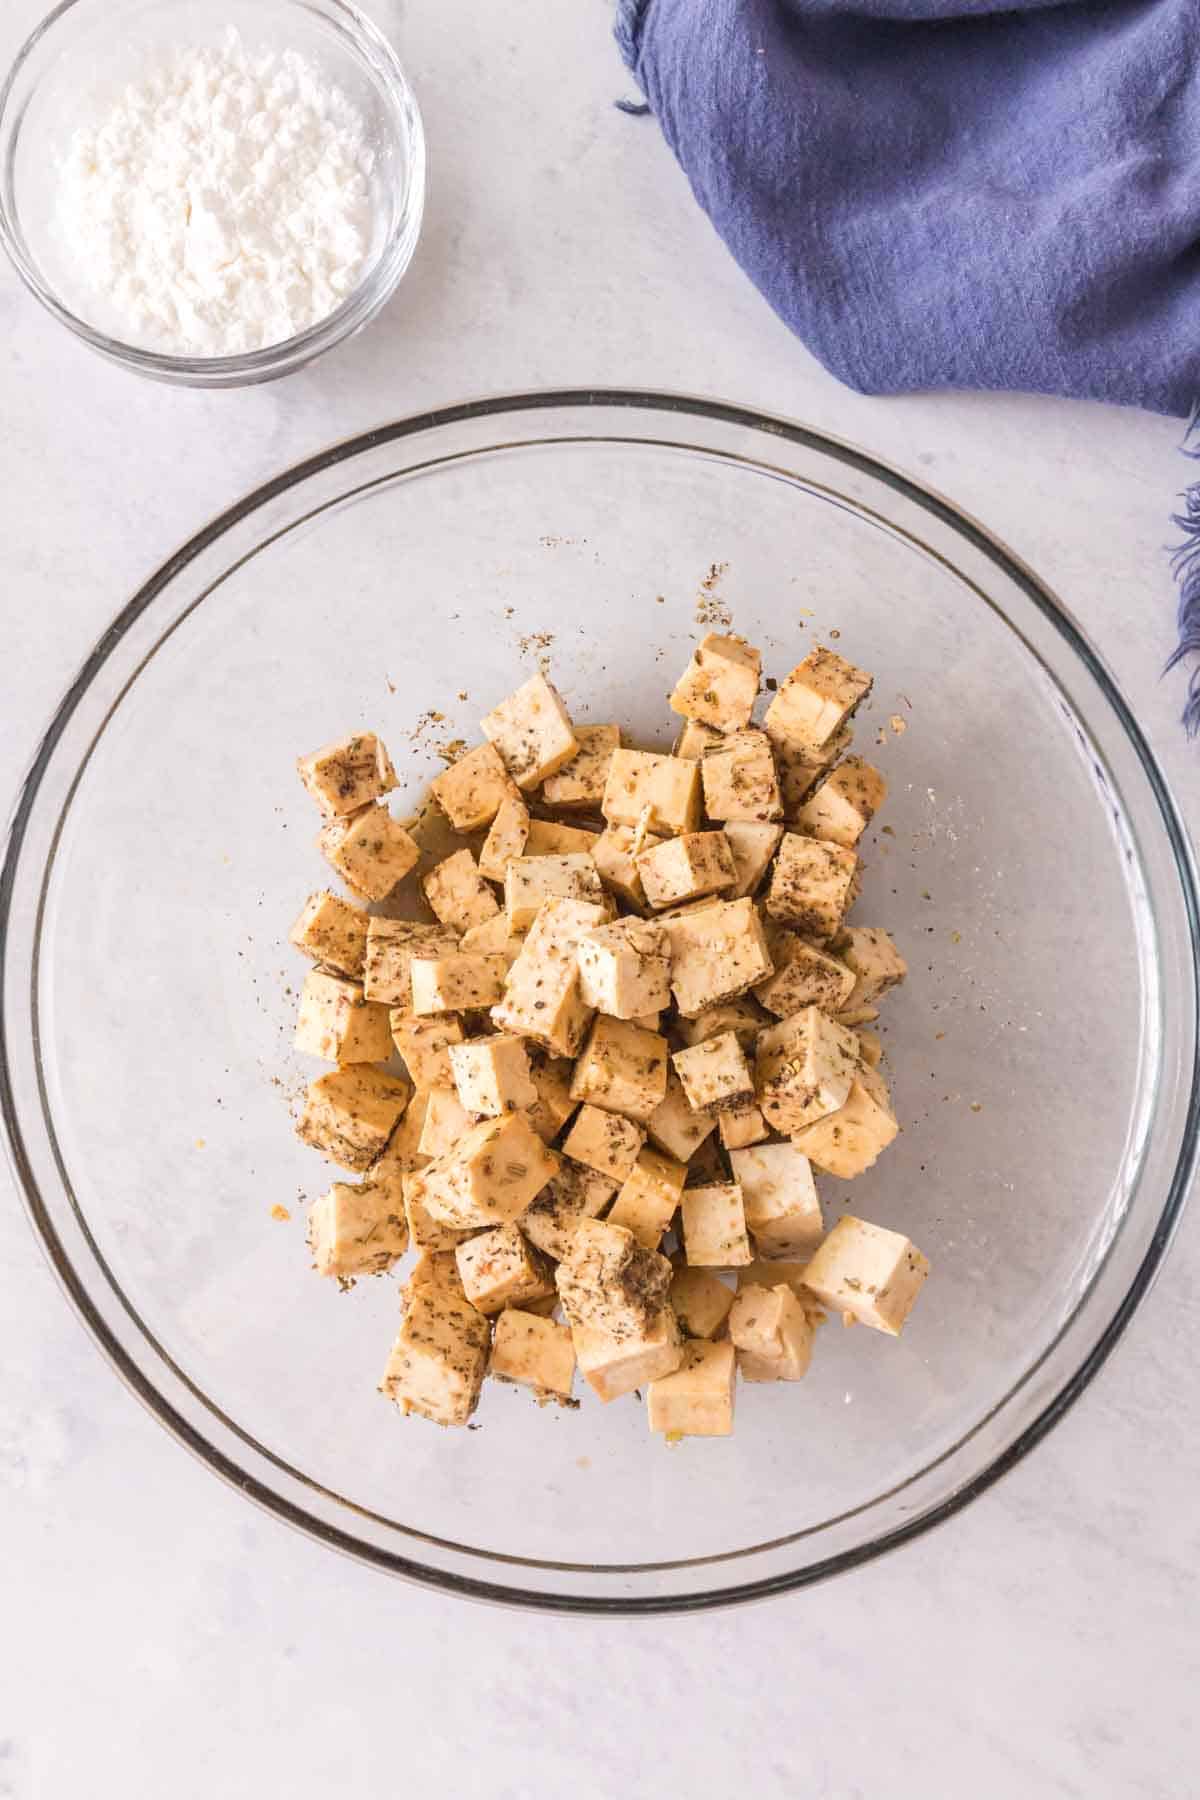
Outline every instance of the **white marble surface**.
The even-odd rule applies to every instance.
[[[539,1619],[462,1606],[356,1568],[252,1510],[176,1447],[102,1364],[47,1272],[5,1175],[0,1175],[0,1567],[0,1797],[9,1800],[419,1794],[641,1796],[716,1794],[746,1783],[760,1796],[1157,1797],[1199,1794],[1194,1735],[1200,1564],[1200,1214],[1192,1213],[1151,1300],[1086,1398],[1035,1456],[947,1528],[856,1576],[746,1612],[648,1623]],[[1144,724],[1197,827],[1197,761],[1176,727],[1183,679],[1158,679],[1172,636],[1172,595],[1163,556],[1170,497],[1184,478],[1174,421],[1027,398],[954,396],[878,402],[843,393],[789,337],[719,247],[651,121],[626,118],[611,103],[630,88],[608,36],[608,0],[531,0],[519,9],[377,0],[418,87],[430,135],[432,188],[426,233],[402,294],[370,332],[325,364],[280,386],[214,398],[139,385],[75,347],[0,270],[0,473],[5,648],[0,706],[0,787],[9,794],[66,679],[132,587],[205,518],[276,469],[372,422],[485,391],[560,384],[650,385],[710,393],[800,416],[890,458],[977,514],[1037,568],[1087,625]],[[7,0],[0,29],[5,55],[42,10],[37,0]]]

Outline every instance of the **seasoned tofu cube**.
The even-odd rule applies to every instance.
[[[714,1114],[730,1108],[754,1103],[754,1078],[734,1032],[724,1032],[673,1054],[672,1061],[690,1105],[698,1112]]]
[[[781,819],[782,799],[771,742],[763,731],[746,729],[735,734],[723,746],[707,751],[700,763],[705,811],[710,819],[761,823]]]
[[[526,1039],[530,1078],[537,1095],[537,1100],[526,1109],[530,1122],[545,1142],[551,1142],[574,1112],[576,1105],[569,1094],[573,1066],[567,1059],[553,1057],[542,1046]]]
[[[297,770],[305,787],[323,814],[330,817],[351,814],[397,787],[397,778],[386,749],[374,733],[367,732],[349,736],[297,760]]]
[[[578,944],[587,932],[606,921],[606,908],[569,898],[545,900],[509,973],[503,999],[493,1008],[492,1020],[502,1030],[533,1038],[557,1056],[574,1057],[580,1048],[593,1011],[582,999],[577,960]]]
[[[787,1284],[740,1286],[729,1319],[729,1332],[743,1379],[756,1382],[780,1380],[793,1381],[802,1379],[810,1366],[815,1324],[800,1298]]]
[[[458,1271],[466,1297],[485,1316],[501,1311],[504,1307],[541,1299],[556,1293],[552,1269],[548,1261],[529,1245],[515,1224],[505,1224],[483,1231],[461,1243],[455,1252]]]
[[[358,1184],[335,1183],[328,1192],[313,1203],[309,1215],[307,1238],[317,1273],[349,1283],[359,1276],[384,1272],[405,1253],[408,1245],[408,1231],[398,1182],[368,1180]]]
[[[652,1322],[665,1302],[673,1272],[670,1262],[656,1251],[641,1245],[631,1231],[603,1220],[580,1219],[555,1276],[560,1299],[570,1326],[591,1326],[611,1335],[636,1334]]]
[[[370,1165],[369,1173],[370,1179],[386,1179],[397,1180],[420,1169],[429,1159],[421,1154],[419,1147],[429,1103],[429,1091],[417,1089],[414,1093],[402,1117],[381,1153]]]
[[[514,934],[510,932],[506,913],[500,912],[484,924],[471,928],[463,934],[458,947],[464,953],[503,956],[507,968],[511,968],[524,945],[524,934]]]
[[[425,1204],[424,1172],[416,1172],[404,1178],[402,1191],[411,1244],[421,1254],[453,1256],[458,1244],[475,1234],[473,1229],[464,1230],[451,1227],[431,1212]]]
[[[727,1151],[758,1143],[770,1136],[770,1127],[758,1106],[753,1103],[747,1103],[722,1112],[718,1116],[718,1134],[722,1145]]]
[[[822,940],[832,938],[840,928],[843,916],[852,901],[859,861],[853,850],[788,831],[784,836],[775,862],[765,900],[766,912],[777,921],[791,925],[808,936]]]
[[[676,1268],[669,1291],[669,1300],[685,1335],[694,1339],[711,1339],[719,1334],[731,1309],[735,1296],[734,1291],[708,1270],[685,1265]]]
[[[459,953],[432,960],[414,960],[411,967],[412,1012],[422,1016],[445,1012],[487,1008],[495,1005],[503,996],[508,967],[503,955],[472,955]]]
[[[928,1261],[907,1237],[846,1214],[838,1221],[809,1263],[805,1278],[808,1289],[831,1309],[849,1315],[859,1322],[892,1335],[899,1334],[929,1271]]]
[[[524,791],[533,789],[572,760],[580,747],[561,696],[540,673],[521,686],[482,721],[483,733],[495,746],[518,787]]]
[[[340,1166],[362,1173],[381,1155],[406,1106],[411,1092],[408,1082],[365,1064],[341,1068],[318,1078],[307,1087],[304,1107],[295,1131],[302,1140]]]
[[[840,763],[824,779],[796,814],[795,823],[804,834],[853,849],[886,797],[887,783],[881,772],[859,757],[851,756]]]
[[[665,1038],[631,1023],[600,1014],[594,1021],[585,1047],[576,1064],[570,1091],[573,1099],[644,1123],[666,1096],[668,1046]]]
[[[676,1371],[648,1383],[648,1420],[651,1431],[679,1436],[728,1436],[733,1432],[736,1379],[736,1359],[733,1343],[692,1340],[684,1345],[682,1361]]]
[[[617,748],[612,756],[601,809],[608,824],[638,826],[649,808],[647,827],[663,836],[695,831],[700,824],[701,800],[699,767],[696,762],[663,754]]]
[[[741,898],[757,891],[783,836],[783,825],[730,819],[723,825],[723,832],[734,864],[735,882],[729,893],[729,898]]]
[[[385,1062],[392,1050],[387,1008],[366,1001],[362,986],[348,978],[316,968],[307,975],[301,991],[294,1046],[298,1051],[340,1064]]]
[[[716,1119],[693,1111],[678,1076],[670,1068],[665,1098],[646,1122],[648,1135],[656,1146],[679,1162],[686,1164],[715,1129]]]
[[[494,744],[489,742],[471,749],[430,783],[434,796],[456,830],[465,833],[481,829],[495,819],[500,808],[506,801],[519,801],[519,794]]]
[[[670,946],[666,933],[660,925],[626,917],[590,931],[579,941],[577,958],[584,1001],[616,1019],[633,1019],[665,1009],[670,1003]]]
[[[891,935],[881,928],[849,927],[839,941],[839,953],[854,977],[854,985],[842,1004],[842,1010],[851,1011],[874,1005],[884,994],[903,981],[907,974],[907,966]]]
[[[564,1162],[545,1189],[532,1204],[521,1220],[520,1227],[525,1236],[538,1248],[558,1260],[562,1260],[568,1253],[580,1221],[599,1217],[609,1206],[617,1190],[616,1182],[578,1164]]]
[[[685,1188],[681,1203],[683,1246],[689,1266],[727,1268],[751,1262],[752,1254],[747,1232],[741,1188],[737,1182]]]
[[[423,1202],[434,1217],[460,1230],[516,1221],[559,1169],[561,1159],[544,1145],[523,1114],[516,1112],[499,1119],[487,1119],[463,1132],[454,1147],[431,1163],[420,1175]]]
[[[317,848],[352,891],[369,900],[382,901],[420,861],[420,849],[408,832],[394,820],[384,805],[375,802],[350,815],[331,820],[317,836]]]
[[[599,813],[612,755],[620,743],[620,731],[617,725],[603,724],[574,727],[579,748],[575,756],[557,773],[546,779],[543,788],[543,798],[548,806]]]
[[[755,1083],[759,1104],[775,1130],[790,1136],[827,1114],[833,1113],[845,1104],[860,1063],[856,1035],[813,1005],[759,1034],[755,1066]]]
[[[652,1149],[643,1148],[610,1210],[607,1222],[628,1229],[644,1247],[656,1250],[676,1211],[684,1188],[687,1172],[685,1164]]]
[[[523,932],[531,926],[546,898],[567,898],[599,905],[606,904],[606,896],[591,854],[577,855],[547,855],[518,857],[508,863],[504,878],[505,908],[511,933]]]
[[[538,1092],[530,1077],[528,1053],[521,1038],[503,1034],[495,1034],[452,1046],[449,1055],[455,1084],[461,1104],[471,1113],[497,1118],[506,1113],[530,1108],[538,1102]]]
[[[528,810],[518,794],[502,801],[494,817],[479,856],[479,871],[486,879],[503,884],[507,863],[525,853],[531,822]]]
[[[460,1300],[466,1301],[466,1296],[458,1270],[455,1249],[433,1251],[422,1249],[418,1253],[414,1264],[401,1288],[402,1301],[406,1304],[411,1292],[421,1286],[438,1287],[452,1294]]]
[[[556,856],[592,854],[601,834],[595,830],[532,818],[524,854],[531,856]]]
[[[699,911],[676,915],[665,921],[672,952],[672,988],[678,1008],[685,1017],[693,1017],[707,1007],[738,996],[765,979],[773,968],[760,919],[751,900],[745,899],[729,902],[716,901]]]
[[[757,1254],[763,1258],[805,1258],[816,1248],[825,1232],[821,1208],[808,1158],[791,1143],[763,1143],[731,1152],[732,1171],[742,1190],[746,1220]]]
[[[431,1161],[452,1151],[465,1132],[476,1122],[460,1100],[453,1082],[431,1086],[427,1092],[424,1119],[418,1146],[421,1156]]]
[[[873,1069],[878,1069],[882,1059],[883,1051],[882,1042],[878,1034],[867,1028],[857,1029],[862,1059],[867,1066]]]
[[[724,741],[724,732],[695,720],[687,720],[673,748],[672,755],[689,760],[697,760],[711,748],[719,747]]]
[[[825,774],[852,745],[854,732],[845,726],[819,752],[780,734],[767,717],[763,724],[773,745],[785,820],[792,821]]]
[[[688,666],[669,699],[669,706],[677,714],[727,733],[749,723],[758,692],[761,670],[761,653],[742,638],[732,635],[707,634],[699,643]]]
[[[325,889],[311,896],[289,934],[289,942],[312,960],[326,965],[354,978],[363,979],[369,919],[367,913]]]
[[[421,1017],[398,1007],[390,1012],[390,1028],[392,1041],[416,1089],[423,1090],[439,1085],[452,1085],[454,1079],[449,1056],[449,1045],[462,1043],[463,1034],[460,1020],[452,1015]]]
[[[540,1405],[549,1401],[571,1403],[575,1365],[575,1353],[570,1329],[550,1319],[537,1316],[527,1310],[505,1309],[496,1321],[489,1372],[493,1377],[530,1388]]]
[[[365,956],[364,989],[367,999],[406,1008],[412,999],[411,966],[414,960],[426,960],[454,954],[459,948],[458,934],[445,926],[397,919],[372,917],[368,927]]]
[[[805,1285],[807,1262],[798,1262],[756,1258],[752,1263],[738,1268],[736,1275],[738,1292],[747,1286],[756,1285],[770,1288],[782,1283],[788,1286],[805,1305],[814,1321],[819,1322],[827,1316]]]
[[[562,1146],[567,1157],[619,1183],[627,1178],[645,1141],[646,1130],[634,1120],[591,1104],[581,1105]]]
[[[665,841],[654,833],[639,833],[636,826],[610,824],[594,843],[592,853],[602,879],[611,892],[639,912],[646,907],[646,898],[637,866],[636,855]]]
[[[768,940],[776,972],[755,990],[758,1000],[775,1015],[786,1018],[812,1004],[831,1014],[841,1011],[853,989],[855,978],[844,962],[789,930],[777,930],[769,935]]]
[[[425,897],[431,909],[442,923],[462,933],[491,919],[500,910],[495,895],[481,875],[475,859],[469,849],[464,848],[437,864],[424,878],[422,885]]]
[[[685,833],[642,852],[635,860],[648,904],[657,910],[733,887],[736,877],[732,856],[722,831]]]
[[[652,1321],[637,1333],[614,1335],[590,1325],[572,1326],[572,1338],[580,1372],[602,1402],[608,1403],[669,1374],[678,1367],[683,1357],[683,1344],[678,1324],[669,1305],[665,1303]]]
[[[898,1135],[899,1127],[892,1109],[887,1087],[879,1073],[860,1062],[846,1100],[842,1107],[793,1134],[796,1145],[821,1170],[844,1179],[853,1179],[871,1167],[881,1153]]]
[[[464,1426],[476,1408],[490,1352],[491,1334],[487,1320],[466,1302],[439,1286],[423,1285],[410,1291],[399,1331],[385,1369],[380,1390],[406,1414],[414,1413],[446,1426]]]
[[[818,647],[784,679],[766,711],[766,723],[781,735],[819,751],[843,727],[872,688],[872,677],[825,647]]]
[[[696,1045],[729,1030],[735,1034],[744,1052],[752,1054],[761,1030],[772,1021],[752,996],[748,994],[704,1008],[692,1018],[683,1018],[678,1021],[678,1033],[686,1045]]]

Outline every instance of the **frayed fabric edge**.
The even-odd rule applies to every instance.
[[[1164,673],[1171,671],[1185,658],[1200,655],[1200,485],[1200,481],[1187,486],[1182,495],[1182,509],[1172,514],[1172,523],[1183,533],[1183,541],[1172,550],[1171,568],[1179,589],[1178,616],[1179,641],[1165,667]],[[1195,737],[1200,731],[1200,665],[1191,674],[1182,720],[1189,737]],[[1200,460],[1200,400],[1194,404],[1181,445],[1182,454],[1194,460]]]

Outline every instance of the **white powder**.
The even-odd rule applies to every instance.
[[[58,221],[65,248],[87,283],[111,305],[121,335],[145,347],[173,354],[232,355],[276,344],[330,315],[351,292],[371,248],[370,152],[363,118],[347,98],[298,53],[248,52],[232,28],[216,48],[182,48],[148,70],[139,82],[127,88],[102,123],[75,133],[61,171]]]

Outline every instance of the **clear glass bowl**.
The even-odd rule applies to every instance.
[[[35,760],[14,818],[3,876],[4,1120],[31,1217],[69,1294],[108,1357],[168,1428],[253,1500],[365,1562],[464,1594],[584,1611],[653,1611],[762,1596],[853,1566],[949,1516],[1022,1456],[1083,1389],[1145,1293],[1177,1221],[1197,1151],[1196,885],[1187,844],[1162,779],[1116,686],[1073,619],[1004,548],[951,506],[860,452],[796,425],[700,400],[624,393],[562,393],[469,404],[372,432],[279,477],[199,533],[121,612],[68,693]],[[649,1435],[637,1401],[539,1412],[520,1391],[489,1385],[472,1431],[448,1432],[400,1417],[375,1391],[396,1322],[395,1282],[385,1277],[344,1296],[309,1273],[302,1202],[328,1185],[330,1169],[292,1136],[288,1108],[314,1070],[289,1049],[300,963],[283,941],[304,896],[326,880],[295,754],[358,725],[382,731],[413,803],[438,767],[438,738],[476,738],[478,716],[546,656],[577,717],[628,722],[635,739],[669,742],[665,694],[689,653],[700,618],[732,617],[778,676],[820,635],[877,672],[857,742],[889,775],[890,802],[868,841],[860,918],[895,930],[913,970],[883,1021],[902,1137],[858,1183],[822,1182],[829,1218],[845,1207],[911,1234],[934,1270],[902,1339],[827,1325],[803,1384],[740,1390],[736,1436],[669,1447]]]
[[[59,321],[105,358],[147,377],[180,385],[223,389],[260,383],[292,373],[365,327],[391,298],[411,262],[420,231],[425,195],[425,143],[420,110],[388,39],[347,0],[146,0],[63,0],[26,42],[0,94],[0,239],[28,288]],[[152,56],[185,46],[215,44],[230,25],[240,29],[247,46],[299,50],[347,94],[366,120],[375,161],[371,184],[374,242],[356,288],[334,313],[300,334],[258,351],[226,357],[171,355],[121,339],[119,326],[81,277],[57,224],[57,172],[71,134]]]

